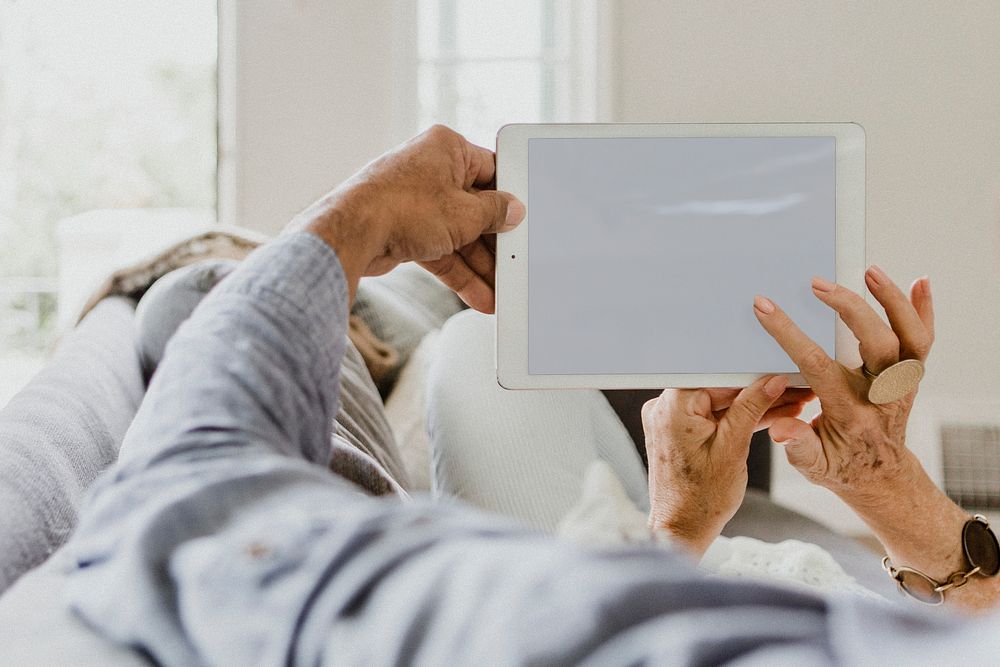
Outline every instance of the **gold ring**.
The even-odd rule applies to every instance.
[[[871,381],[868,394],[869,401],[874,404],[883,404],[895,402],[910,394],[917,388],[925,370],[922,362],[915,359],[909,359],[898,362],[877,374],[872,373],[864,364],[861,369],[863,375]]]

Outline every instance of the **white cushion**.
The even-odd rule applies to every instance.
[[[401,371],[391,393],[385,402],[385,416],[393,432],[400,457],[407,474],[411,491],[426,492],[431,490],[431,470],[430,445],[427,430],[427,411],[426,386],[430,363],[437,351],[438,331],[435,329],[424,336]]]

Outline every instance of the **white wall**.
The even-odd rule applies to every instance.
[[[398,103],[397,58],[395,50],[406,44],[398,36],[407,10],[391,0],[332,2],[324,0],[222,0],[220,9],[220,220],[276,233],[295,214],[401,138],[393,108]]]
[[[867,132],[867,188],[868,258],[903,283],[929,273],[936,302],[938,336],[911,429],[910,443],[935,468],[938,460],[932,444],[939,420],[950,418],[1000,423],[1000,3],[990,0],[955,2],[940,1],[844,2],[788,0],[757,1],[625,0],[619,3],[616,121],[857,121]],[[955,410],[961,404],[975,404],[978,410]]]

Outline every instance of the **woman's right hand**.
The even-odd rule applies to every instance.
[[[777,306],[761,296],[755,302],[755,312],[761,324],[792,358],[820,400],[822,411],[810,424],[792,418],[777,419],[770,428],[771,439],[784,445],[788,461],[810,480],[835,492],[852,506],[876,503],[897,483],[916,473],[920,465],[905,445],[906,424],[916,392],[889,404],[873,404],[867,399],[870,382],[860,369],[850,369],[834,361]],[[814,295],[837,312],[860,342],[860,352],[866,368],[876,374],[904,359],[926,360],[933,341],[933,310],[928,278],[914,282],[909,298],[875,265],[866,272],[866,285],[888,315],[888,326],[858,293],[816,277],[813,281]]]
[[[789,462],[810,480],[835,492],[867,523],[886,550],[894,565],[915,568],[939,582],[947,582],[957,573],[970,570],[962,549],[962,530],[970,516],[937,487],[905,443],[906,424],[917,391],[894,402],[877,405],[868,400],[869,381],[859,369],[849,369],[836,362],[802,332],[783,311],[768,300],[758,296],[754,309],[759,320],[799,367],[821,402],[822,411],[810,424],[788,417],[775,420],[770,429],[772,439],[784,445]],[[929,282],[925,277],[912,285],[909,298],[875,265],[865,275],[867,287],[885,310],[889,325],[856,293],[818,278],[813,280],[814,295],[835,310],[858,339],[865,367],[877,374],[900,360],[910,359],[925,360],[933,342],[933,313]],[[991,609],[1000,603],[1000,576],[982,577],[972,576],[966,585],[948,590],[944,603],[973,610]]]

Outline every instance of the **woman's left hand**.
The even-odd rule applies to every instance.
[[[804,389],[786,390],[788,380],[781,376],[766,376],[744,389],[707,389],[687,390],[669,389],[643,406],[642,415],[649,465],[650,527],[666,530],[698,556],[704,553],[742,503],[747,483],[747,461],[751,436],[755,430],[766,428],[777,418],[797,416],[812,397],[811,391]]]

